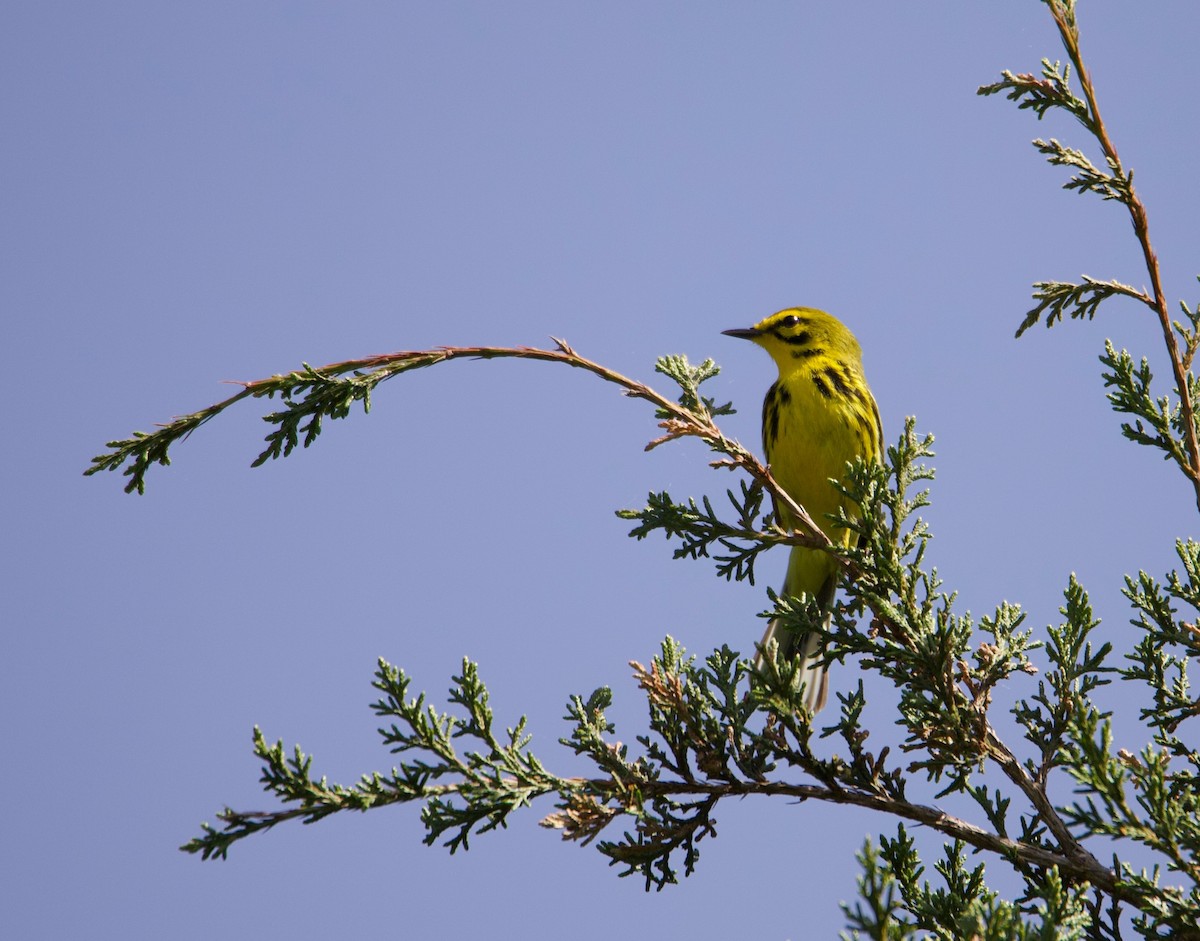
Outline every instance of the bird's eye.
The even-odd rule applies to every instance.
[[[780,325],[787,328],[791,328],[797,326],[800,321],[799,317],[793,315],[789,315],[780,322]]]

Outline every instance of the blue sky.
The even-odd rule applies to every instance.
[[[614,512],[662,488],[680,496],[724,491],[695,444],[641,452],[654,430],[650,409],[575,371],[524,362],[455,363],[386,383],[371,415],[334,424],[309,452],[250,471],[264,429],[252,404],[201,429],[151,476],[146,497],[125,496],[119,478],[79,476],[104,442],[227,396],[222,384],[344,358],[447,344],[537,345],[562,335],[584,355],[650,382],[655,356],[677,352],[722,363],[717,394],[741,407],[725,428],[750,443],[772,367],[762,352],[719,335],[794,303],[828,308],[857,332],[890,440],[909,414],[938,438],[930,555],[963,608],[986,614],[1002,599],[1022,603],[1038,628],[1054,620],[1070,572],[1078,573],[1119,650],[1133,642],[1119,588],[1124,573],[1172,567],[1174,538],[1196,534],[1190,489],[1166,464],[1124,442],[1103,398],[1096,358],[1107,336],[1167,373],[1153,322],[1131,303],[1106,306],[1100,320],[1012,338],[1034,280],[1091,276],[1146,282],[1120,207],[1070,195],[1027,143],[1037,135],[1083,144],[1080,131],[974,95],[977,85],[1063,55],[1041,3],[753,4],[11,3],[0,31],[1,302],[8,326],[3,521],[5,653],[0,698],[10,808],[0,824],[5,870],[0,919],[10,937],[329,937],[407,930],[420,937],[474,930],[539,937],[679,936],[834,937],[854,888],[854,851],[893,822],[843,808],[749,800],[723,807],[694,877],[658,895],[535,825],[550,805],[533,808],[455,857],[423,846],[415,807],[279,830],[236,847],[227,863],[204,864],[175,850],[221,807],[262,808],[250,726],[315,752],[318,772],[346,783],[391,761],[377,743],[369,683],[377,656],[401,665],[437,698],[466,654],[479,662],[502,722],[526,713],[543,759],[566,772],[575,766],[556,744],[567,696],[613,684],[618,738],[631,743],[645,723],[627,660],[648,661],[667,632],[701,655],[724,642],[750,651],[766,586],[726,585],[703,564],[674,562],[662,541],[632,542]],[[1195,299],[1197,191],[1189,180],[1200,138],[1192,46],[1200,21],[1196,4],[1080,0],[1084,45],[1113,135],[1144,196],[1171,298]],[[1117,690],[1110,701],[1136,749],[1136,698]],[[782,553],[762,573],[780,581]]]

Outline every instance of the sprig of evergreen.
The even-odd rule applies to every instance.
[[[775,545],[821,545],[820,541],[803,535],[786,532],[770,522],[770,515],[763,512],[764,491],[760,483],[739,481],[740,493],[726,490],[726,496],[736,515],[735,522],[727,523],[718,514],[707,496],[702,497],[699,505],[693,497],[679,504],[666,491],[648,494],[646,506],[640,509],[625,509],[617,511],[618,518],[639,522],[629,535],[640,540],[659,530],[668,539],[678,539],[681,543],[673,552],[675,558],[713,558],[718,564],[717,573],[728,580],[747,580],[754,585],[754,565],[760,554]]]
[[[1168,574],[1165,586],[1144,572],[1139,572],[1137,578],[1126,577],[1124,592],[1139,616],[1131,622],[1146,633],[1129,658],[1135,665],[1121,672],[1125,678],[1146,683],[1150,687],[1154,704],[1142,710],[1142,717],[1151,726],[1173,732],[1186,720],[1200,714],[1200,697],[1192,695],[1187,673],[1188,662],[1200,658],[1200,629],[1197,625],[1197,615],[1200,611],[1200,543],[1190,539],[1176,541],[1176,552],[1183,566],[1184,574],[1173,571]],[[1180,615],[1176,605],[1180,602],[1190,608],[1186,618]]]
[[[454,678],[449,698],[460,713],[440,712],[428,705],[424,694],[409,698],[410,676],[381,658],[372,685],[384,695],[372,707],[376,715],[392,722],[379,730],[383,742],[393,754],[415,753],[420,757],[400,764],[387,773],[369,773],[352,786],[329,784],[326,778],[314,779],[312,771],[313,758],[296,746],[289,757],[281,741],[270,744],[256,726],[254,730],[254,753],[262,763],[261,784],[287,809],[268,812],[239,812],[227,807],[217,815],[221,827],[202,824],[202,834],[180,848],[206,858],[224,858],[233,843],[292,819],[312,823],[340,811],[363,811],[399,803],[422,802],[427,845],[443,840],[451,852],[469,848],[469,836],[505,826],[508,815],[541,795],[571,789],[570,785],[548,772],[529,751],[524,716],[500,736],[496,731],[488,693],[473,662],[464,660],[462,673]],[[475,740],[481,746],[462,753],[455,743],[459,739]]]
[[[915,936],[918,931],[930,932],[932,937],[948,939],[1052,939],[1065,941],[1086,938],[1092,922],[1085,891],[1066,885],[1057,870],[1050,868],[1041,883],[1040,904],[1030,913],[988,889],[984,881],[985,865],[968,868],[962,842],[945,845],[943,857],[934,867],[942,883],[938,886],[923,878],[925,871],[912,839],[901,824],[895,839],[882,837],[878,849],[869,839],[857,857],[864,871],[859,880],[860,902],[843,906],[852,934],[842,934],[843,939],[867,937],[881,941]]]
[[[987,96],[1003,93],[1008,100],[1016,101],[1020,110],[1032,110],[1040,120],[1053,110],[1060,109],[1072,115],[1089,131],[1094,130],[1094,122],[1086,102],[1074,94],[1070,82],[1071,64],[1063,66],[1061,62],[1042,59],[1041,78],[1029,73],[1015,74],[1008,70],[1001,71],[1001,81],[981,86],[976,94]]]
[[[1117,295],[1132,297],[1153,310],[1161,330],[1174,381],[1176,405],[1169,405],[1169,398],[1152,395],[1149,385],[1150,373],[1143,360],[1142,373],[1134,375],[1126,353],[1116,354],[1109,342],[1101,362],[1112,371],[1105,373],[1105,384],[1118,387],[1109,397],[1115,411],[1151,418],[1167,412],[1178,413],[1164,421],[1150,420],[1160,434],[1151,437],[1136,433],[1141,427],[1122,424],[1122,432],[1133,441],[1167,450],[1191,483],[1200,511],[1200,435],[1198,382],[1192,370],[1199,313],[1180,303],[1191,325],[1190,329],[1171,319],[1163,287],[1159,263],[1151,242],[1146,209],[1133,184],[1133,171],[1125,169],[1099,110],[1095,89],[1082,57],[1074,0],[1042,0],[1052,16],[1070,63],[1067,68],[1043,58],[1041,77],[1004,71],[999,82],[982,85],[976,92],[984,96],[1002,93],[1021,108],[1035,111],[1039,121],[1056,112],[1064,112],[1076,120],[1099,147],[1106,170],[1102,170],[1080,150],[1054,140],[1035,139],[1033,144],[1049,163],[1076,171],[1063,187],[1082,193],[1093,193],[1126,206],[1151,284],[1151,291],[1141,291],[1115,280],[1101,281],[1085,276],[1081,282],[1037,281],[1033,295],[1038,304],[1027,312],[1016,333],[1019,337],[1045,313],[1047,327],[1063,319],[1064,313],[1075,319],[1093,319],[1100,302]],[[1081,89],[1077,95],[1071,85],[1072,66]]]
[[[1044,313],[1046,326],[1050,327],[1061,321],[1065,315],[1073,319],[1093,319],[1100,303],[1107,298],[1117,295],[1128,296],[1148,304],[1153,304],[1148,296],[1132,287],[1113,280],[1105,282],[1084,275],[1081,283],[1049,281],[1035,283],[1033,296],[1039,303],[1029,311],[1016,332],[1017,338],[1039,321]]]
[[[1138,444],[1162,450],[1165,459],[1173,461],[1186,475],[1190,473],[1190,458],[1186,449],[1185,413],[1181,402],[1172,400],[1170,396],[1155,396],[1152,388],[1153,374],[1145,356],[1136,367],[1133,358],[1126,350],[1116,351],[1111,341],[1105,340],[1105,351],[1099,359],[1105,370],[1102,374],[1105,386],[1112,390],[1106,395],[1116,413],[1136,416],[1133,422],[1122,422],[1121,431],[1126,438]],[[1197,378],[1188,372],[1189,394],[1195,403],[1200,392]]]

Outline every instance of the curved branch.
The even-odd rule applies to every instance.
[[[576,353],[565,340],[551,336],[557,348],[470,346],[396,352],[334,363],[319,367],[304,365],[302,370],[238,384],[242,391],[203,410],[177,418],[149,433],[135,432],[131,437],[106,443],[109,451],[93,458],[85,476],[131,464],[124,472],[130,479],[125,492],[144,492],[144,475],[154,463],[169,464],[167,448],[242,399],[282,397],[288,409],[265,417],[281,427],[267,438],[271,445],[255,461],[255,465],[291,452],[298,442],[295,428],[306,418],[304,447],[319,434],[321,417],[344,418],[357,400],[368,410],[371,391],[381,382],[407,371],[459,359],[515,358],[558,363],[583,370],[621,387],[626,395],[653,403],[663,413],[659,425],[666,432],[646,446],[647,451],[665,442],[683,437],[697,437],[728,458],[712,463],[719,467],[739,467],[760,483],[799,525],[790,535],[795,543],[828,550],[834,545],[808,513],[781,488],[767,467],[739,442],[725,437],[706,409],[691,409],[643,384]]]

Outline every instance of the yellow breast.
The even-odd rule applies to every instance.
[[[763,417],[764,449],[773,474],[786,492],[803,507],[831,538],[846,540],[846,535],[834,531],[826,516],[844,505],[849,513],[853,508],[830,482],[830,478],[841,480],[844,476],[847,462],[866,454],[859,419],[852,405],[842,396],[825,394],[819,374],[798,371],[780,380],[770,389],[764,402]]]

